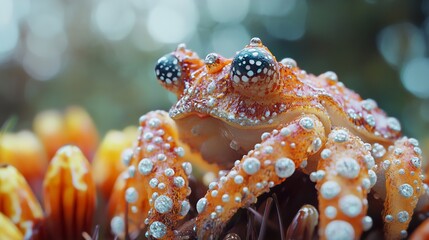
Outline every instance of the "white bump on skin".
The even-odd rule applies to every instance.
[[[125,228],[125,224],[123,218],[119,216],[114,216],[116,217],[113,217],[110,223],[111,229],[113,233],[113,234],[117,236],[122,234],[123,233],[124,233]]]
[[[362,223],[363,229],[364,231],[368,231],[372,226],[373,225],[373,221],[371,217],[367,216],[366,216],[362,218]]]
[[[353,226],[349,223],[345,221],[339,220],[334,220],[329,223],[326,227],[325,231],[325,235],[327,240],[350,240],[354,239],[355,235],[355,232]]]
[[[152,171],[153,165],[152,161],[148,158],[143,158],[139,163],[138,168],[140,173],[144,175],[147,175]]]
[[[377,177],[376,173],[372,170],[368,170],[368,172],[370,183],[370,188],[371,188],[375,185],[377,181]]]
[[[243,163],[243,169],[247,174],[252,175],[256,173],[260,168],[260,163],[258,159],[251,157],[246,159],[245,159]]]
[[[198,213],[200,213],[204,211],[206,207],[207,203],[207,199],[205,198],[201,198],[197,203],[196,208]]]
[[[336,217],[337,213],[337,209],[333,206],[327,206],[325,209],[324,214],[325,212],[326,217],[330,219],[334,219]]]
[[[321,157],[322,159],[326,159],[330,157],[331,153],[332,153],[330,149],[324,149],[321,153]]]
[[[190,205],[189,201],[186,200],[182,201],[181,206],[181,208],[179,214],[182,216],[188,215],[186,214],[188,213],[190,209]]]
[[[421,162],[420,158],[416,157],[412,157],[411,159],[411,163],[412,163],[414,167],[419,168],[421,167]]]
[[[311,118],[307,117],[303,117],[299,122],[299,125],[303,128],[307,130],[310,130],[314,128],[314,122]]]
[[[388,128],[394,131],[399,132],[401,131],[401,125],[399,121],[395,118],[393,117],[389,117],[387,120],[387,124]]]
[[[347,132],[348,131],[342,130],[337,130],[332,133],[334,134],[333,139],[334,141],[340,143],[344,142],[348,140],[349,136]]]
[[[404,223],[408,221],[409,217],[409,213],[406,211],[401,211],[397,214],[397,218],[400,223]]]
[[[134,187],[130,187],[126,190],[125,194],[125,198],[128,203],[133,203],[137,201],[138,197],[138,193]]]
[[[355,159],[349,158],[342,158],[335,163],[336,169],[336,170],[338,173],[340,175],[348,179],[352,179],[356,178],[359,174],[360,170],[360,167],[358,163]]]
[[[341,190],[341,188],[339,184],[337,182],[333,181],[328,181],[324,183],[323,183],[320,190],[322,197],[328,200],[333,198],[337,196]]]
[[[167,227],[162,223],[158,221],[155,221],[150,225],[149,230],[151,234],[154,238],[159,239],[165,236],[165,235],[167,231]]]
[[[281,158],[277,160],[275,164],[275,171],[278,177],[282,178],[286,178],[290,176],[294,173],[295,169],[295,164],[291,159],[287,158]]]
[[[364,160],[368,169],[372,169],[375,165],[375,159],[370,155],[365,155],[364,158]]]
[[[341,197],[341,199],[339,201],[339,206],[342,212],[346,215],[350,217],[355,217],[361,213],[362,209],[362,203],[359,198],[354,195],[348,195]]]
[[[238,175],[234,177],[234,181],[236,184],[240,184],[243,183],[243,179],[244,180],[242,176],[240,175]]]
[[[373,147],[371,152],[375,159],[376,158],[380,158],[384,156],[386,152],[386,149],[382,145],[378,143],[374,143]]]
[[[169,212],[172,209],[173,205],[173,201],[169,197],[164,195],[160,195],[160,196],[156,198],[154,205],[156,211],[162,214]]]
[[[405,183],[400,186],[399,187],[399,192],[402,196],[406,198],[410,198],[413,194],[413,187],[410,185]]]
[[[186,175],[190,175],[192,172],[192,164],[189,162],[184,162],[183,164],[182,162],[182,167],[184,170],[186,174]]]

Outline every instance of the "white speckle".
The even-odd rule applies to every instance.
[[[156,221],[152,223],[149,228],[150,233],[154,238],[159,239],[165,236],[165,235],[167,231],[167,227],[162,223],[158,221]]]
[[[152,178],[149,182],[150,187],[154,188],[157,187],[158,183],[159,185],[159,180],[156,178]]]
[[[369,114],[365,116],[365,120],[368,124],[369,125],[372,127],[374,127],[376,123],[375,120],[374,116],[371,114]]]
[[[336,73],[332,71],[328,71],[324,73],[323,72],[322,76],[327,79],[334,81],[338,81],[338,78]]]
[[[138,193],[134,187],[130,187],[126,190],[125,194],[125,198],[126,202],[131,203],[133,203],[137,201],[138,197]]]
[[[114,235],[118,236],[124,233],[125,228],[125,224],[123,218],[119,216],[116,216],[112,218],[110,223],[111,229]]]
[[[229,202],[230,200],[230,196],[228,194],[224,194],[222,197],[222,201],[225,202]]]
[[[400,223],[404,223],[408,221],[409,217],[409,213],[406,211],[401,211],[397,214],[397,218]]]
[[[183,148],[182,147],[178,147],[176,148],[175,149],[175,153],[180,157],[184,157],[185,156],[185,152]]]
[[[386,170],[390,167],[391,163],[389,160],[384,160],[382,164],[383,169]]]
[[[192,172],[192,164],[189,162],[184,162],[183,164],[182,162],[182,167],[184,170],[186,175],[190,175]]]
[[[289,136],[291,134],[291,130],[290,132],[289,128],[285,127],[280,130],[280,135],[284,137]]]
[[[167,159],[166,155],[164,154],[158,154],[157,157],[158,160],[161,161],[166,161]]]
[[[392,215],[389,214],[385,216],[385,222],[387,222],[388,223],[393,221],[394,219]]]
[[[214,197],[216,197],[218,194],[218,190],[212,190],[211,192],[211,196]]]
[[[172,168],[168,168],[164,170],[164,174],[168,177],[170,177],[174,175],[175,173],[175,172]]]
[[[421,162],[420,158],[416,157],[412,157],[411,160],[412,165],[417,168],[420,168],[421,166]]]
[[[402,196],[406,198],[410,198],[413,194],[413,187],[410,185],[405,183],[400,186],[399,187],[399,192]]]
[[[165,189],[166,185],[165,183],[159,183],[158,186],[158,188],[162,190]]]
[[[389,117],[387,120],[387,124],[388,128],[390,128],[392,130],[397,132],[401,131],[401,127],[400,123],[397,119],[393,117]]]
[[[287,158],[281,158],[277,160],[275,164],[275,171],[278,177],[282,178],[286,178],[290,176],[294,173],[295,169],[295,164],[291,159]]]
[[[333,135],[333,139],[335,142],[339,142],[339,143],[347,141],[349,136],[347,132],[347,131],[340,129],[341,130],[337,130],[333,132],[334,136]]]
[[[266,132],[261,135],[261,140],[263,141],[270,137],[270,133]]]
[[[364,189],[369,190],[371,187],[371,183],[369,179],[370,178],[364,178],[363,177],[362,182],[361,184]]]
[[[325,231],[325,235],[327,240],[350,240],[354,239],[355,235],[355,232],[353,226],[349,223],[345,221],[339,220],[334,220],[329,223],[326,227]]]
[[[320,190],[322,197],[328,200],[333,198],[337,196],[341,190],[341,189],[340,185],[336,182],[332,181],[328,181],[324,183],[323,183]]]
[[[325,212],[326,217],[330,219],[334,219],[336,217],[337,213],[337,209],[333,206],[327,206],[325,209],[324,214]]]
[[[153,164],[151,160],[147,158],[144,158],[139,162],[138,167],[139,172],[144,175],[148,175],[152,170],[153,168]]]
[[[375,165],[375,159],[370,155],[365,155],[364,158],[364,160],[368,169],[372,169]]]
[[[204,211],[206,207],[207,203],[207,199],[205,198],[201,198],[197,203],[196,208],[198,213],[200,213]]]
[[[251,157],[250,158],[246,158],[243,163],[243,169],[247,174],[252,175],[256,173],[260,168],[260,163],[258,159]]]
[[[372,188],[375,184],[377,181],[377,177],[376,173],[372,170],[368,170],[368,173],[370,181],[370,187]]]
[[[243,178],[241,175],[238,175],[234,177],[234,182],[237,184],[242,184],[244,179]]]
[[[367,230],[371,229],[372,225],[373,225],[373,221],[371,217],[367,216],[366,216],[362,218],[362,222],[363,230],[365,231],[369,231]]]
[[[311,118],[307,117],[303,117],[299,122],[299,125],[303,128],[307,130],[310,130],[314,128],[314,122]]]
[[[330,157],[331,153],[332,153],[330,149],[324,149],[321,153],[321,157],[322,159],[326,159]]]
[[[223,207],[219,205],[215,207],[215,211],[218,213],[224,212],[223,211]]]
[[[190,204],[187,200],[183,200],[185,201],[182,201],[181,206],[180,213],[178,213],[182,216],[188,215],[186,214],[189,212],[190,208]]]
[[[180,188],[184,187],[185,183],[185,181],[183,177],[179,176],[177,177],[175,177],[173,181],[174,181],[174,185],[179,188]]]
[[[274,150],[272,146],[266,146],[263,150],[264,153],[267,154],[272,154]]]
[[[408,140],[409,142],[410,143],[414,146],[417,147],[419,146],[419,144],[418,140],[414,139],[415,138],[411,138]]]
[[[353,179],[357,177],[358,176],[360,171],[360,167],[358,163],[355,159],[349,158],[341,158],[343,159],[339,159],[335,164],[338,174],[344,177],[349,179]]]
[[[383,145],[382,145],[378,143],[374,143],[373,146],[372,151],[371,151],[373,156],[375,157],[373,158],[380,158],[384,156],[386,152],[386,150]]]
[[[144,140],[147,141],[151,140],[154,136],[153,133],[149,132],[148,132],[144,134],[143,137]]]
[[[359,198],[354,195],[350,195],[352,194],[344,196],[339,200],[339,206],[342,212],[349,217],[355,217],[361,213],[362,209],[362,203]]]
[[[314,152],[315,152],[319,151],[322,145],[322,142],[320,138],[315,138],[317,139],[314,139],[312,143],[313,151]]]
[[[370,111],[376,108],[377,106],[376,102],[372,99],[366,99],[361,102],[362,106],[365,110]]]
[[[172,209],[173,205],[173,201],[169,197],[164,195],[160,195],[160,196],[156,198],[154,205],[156,211],[162,214],[169,212]]]
[[[150,120],[149,118],[148,124],[150,128],[158,128],[160,126],[161,122],[158,118],[151,118]]]

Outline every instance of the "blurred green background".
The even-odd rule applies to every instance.
[[[294,58],[300,67],[316,75],[332,69],[346,85],[361,94],[363,98],[374,98],[387,113],[401,119],[405,133],[423,139],[429,136],[429,1],[399,0],[358,0],[354,1],[334,0],[173,0],[74,0],[0,0],[0,124],[15,114],[19,119],[17,128],[29,128],[34,115],[39,111],[50,108],[62,109],[70,105],[81,105],[89,111],[101,132],[114,128],[119,129],[130,124],[136,124],[140,115],[154,109],[168,109],[175,99],[157,83],[153,68],[158,58],[176,47],[178,43],[184,42],[202,57],[211,52],[217,52],[230,58],[254,36],[260,37],[278,59],[285,57]]]

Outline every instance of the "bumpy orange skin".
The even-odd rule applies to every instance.
[[[356,93],[344,86],[333,71],[316,76],[301,70],[293,59],[277,60],[258,38],[253,38],[245,48],[237,53],[233,59],[227,59],[214,53],[210,54],[203,60],[182,44],[173,52],[160,58],[155,67],[156,76],[164,87],[177,95],[178,100],[168,112],[174,123],[163,113],[158,112],[164,124],[155,124],[171,136],[170,146],[188,145],[190,150],[206,161],[228,171],[221,171],[209,186],[206,195],[197,202],[196,209],[199,214],[195,220],[195,234],[201,239],[218,239],[222,233],[223,228],[239,208],[249,207],[262,194],[283,181],[298,170],[310,175],[310,179],[315,182],[319,197],[319,238],[324,239],[356,239],[372,226],[372,219],[367,214],[368,205],[367,194],[372,190],[377,198],[384,200],[383,212],[385,237],[389,239],[398,239],[407,236],[407,228],[419,199],[428,198],[421,168],[421,152],[416,139],[401,137],[401,125],[395,118],[389,117],[370,99],[364,100]],[[183,174],[180,167],[183,162],[167,148],[151,147],[157,153],[167,154],[166,159],[154,159],[154,155],[146,149],[154,142],[144,143],[145,136],[138,138],[138,144],[134,151],[132,166],[143,159],[151,166],[142,178],[137,172],[127,183],[140,179],[150,185],[149,177],[163,183],[161,192],[175,201],[163,203],[161,208],[168,206],[168,213],[156,214],[156,204],[159,194],[151,195],[158,186],[137,190],[139,196],[144,195],[142,209],[150,208],[148,218],[139,228],[149,228],[146,236],[156,238],[171,238],[175,225],[170,220],[179,220],[177,200],[182,201],[189,192],[177,190],[173,178],[165,177],[165,170],[172,169],[187,183],[187,174]],[[151,132],[146,123],[154,114],[150,113],[142,118],[141,132]],[[310,232],[315,225],[314,220],[308,220],[309,226],[300,226]],[[116,230],[122,230],[122,223],[120,219],[112,223]],[[166,138],[162,136],[158,142],[164,144]]]

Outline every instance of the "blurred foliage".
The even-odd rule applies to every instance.
[[[408,78],[403,74],[405,66],[413,59],[428,59],[429,17],[429,1],[378,0],[354,1],[330,0],[323,1],[307,0],[238,0],[234,1],[218,0],[163,0],[159,1],[139,0],[102,0],[80,1],[48,0],[0,0],[0,124],[14,114],[19,117],[18,128],[31,127],[31,121],[37,112],[50,108],[62,109],[70,105],[80,105],[86,108],[94,118],[100,132],[135,124],[141,114],[154,109],[167,109],[175,99],[157,83],[153,70],[156,59],[173,50],[179,42],[184,42],[202,57],[211,52],[218,52],[230,58],[246,44],[252,36],[259,36],[278,59],[285,57],[294,58],[300,67],[312,73],[318,74],[332,69],[346,85],[361,94],[363,98],[373,98],[390,115],[398,117],[402,122],[405,133],[421,138],[429,136],[429,96],[424,96],[429,85],[429,70],[411,71],[412,85],[423,92],[423,96],[406,90]]]

